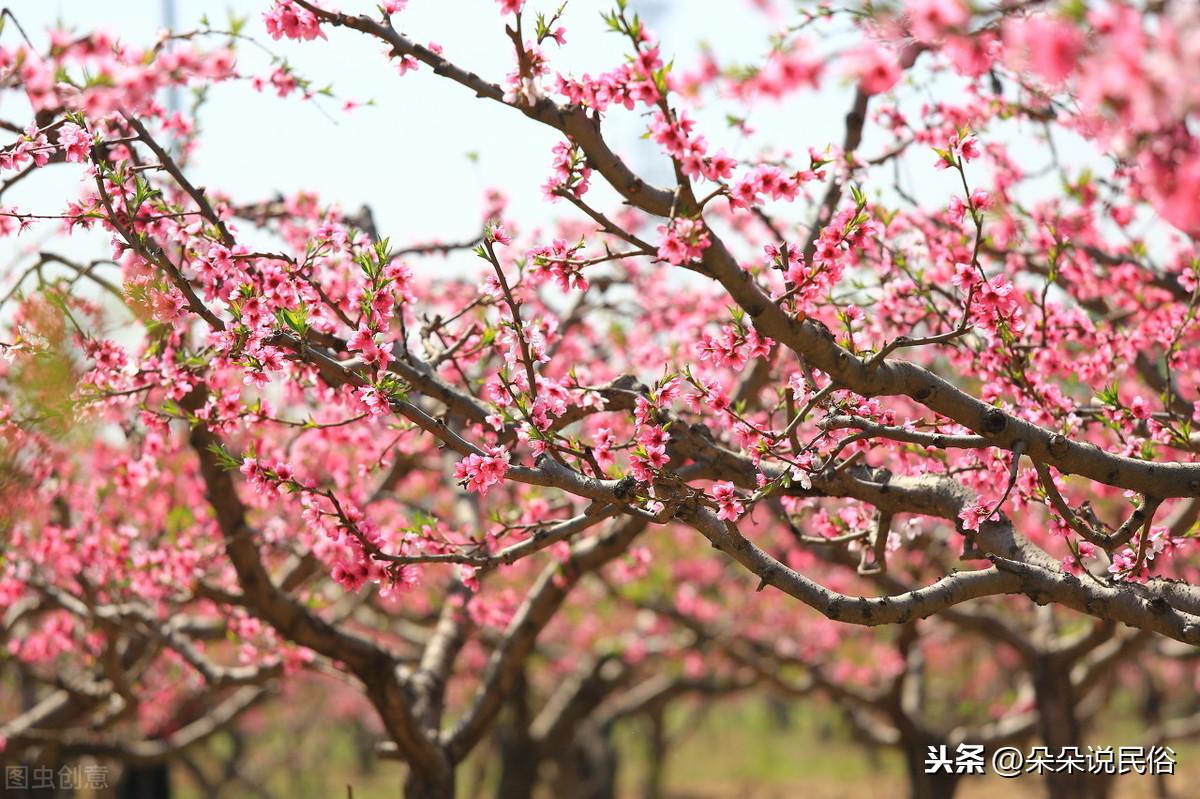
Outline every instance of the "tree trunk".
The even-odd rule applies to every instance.
[[[530,735],[531,720],[528,699],[528,684],[523,670],[519,676],[510,694],[507,717],[498,725],[496,735],[501,757],[501,773],[496,795],[497,799],[532,799],[538,779],[542,754],[537,743]]]
[[[571,797],[575,799],[615,799],[617,783],[617,751],[605,732],[581,732],[577,734],[575,743],[557,758],[557,772],[553,788],[553,795],[557,797]]]
[[[501,757],[501,772],[496,794],[497,799],[532,799],[539,775],[540,755],[537,744],[529,737],[527,730],[507,728],[499,731],[499,746]]]
[[[172,796],[169,766],[163,763],[148,765],[128,765],[123,768],[115,790],[116,799],[168,799]]]
[[[781,731],[791,730],[793,723],[791,707],[788,701],[773,693],[764,698],[770,723],[773,729]]]
[[[405,781],[404,788],[404,799],[455,799],[455,784],[454,773],[452,769],[447,774],[439,776],[421,774],[415,771],[411,771]]]
[[[1064,747],[1078,747],[1084,755],[1088,751],[1082,740],[1082,730],[1077,714],[1077,698],[1070,678],[1071,664],[1055,657],[1042,655],[1035,658],[1031,671],[1039,720],[1039,736],[1054,759]],[[1105,799],[1110,794],[1112,779],[1107,775],[1084,772],[1046,772],[1043,776],[1047,799]]]
[[[664,795],[665,768],[668,749],[665,732],[664,709],[660,706],[652,709],[647,715],[647,751],[648,761],[646,765],[647,771],[642,790],[642,799],[661,799]]]
[[[929,746],[942,746],[946,742],[924,737],[915,737],[902,742],[902,749],[908,776],[910,799],[952,799],[963,775],[942,771],[935,773],[926,773]]]

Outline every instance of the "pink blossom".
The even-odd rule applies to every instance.
[[[658,256],[669,263],[676,265],[681,265],[701,258],[705,249],[710,245],[707,231],[701,221],[687,218],[675,217],[667,224],[658,226],[658,231],[663,237],[658,248]]]
[[[318,37],[325,38],[318,19],[313,13],[290,0],[277,0],[271,9],[264,14],[267,29],[272,38],[277,40],[283,37],[300,40],[312,40]]]
[[[369,415],[376,416],[387,415],[391,410],[390,402],[384,393],[372,386],[365,386],[354,389],[354,395],[361,406]]]
[[[849,73],[858,80],[860,88],[865,92],[872,95],[886,92],[898,82],[901,76],[900,66],[893,53],[873,43],[867,43],[849,53]]]
[[[974,532],[979,530],[980,525],[983,520],[990,516],[992,511],[978,502],[972,502],[963,507],[959,514],[959,520],[964,531]]]
[[[964,0],[906,0],[905,6],[914,37],[922,42],[937,42],[948,32],[961,29],[970,18],[970,11]]]
[[[483,454],[473,453],[457,463],[454,472],[454,479],[464,483],[467,489],[483,495],[492,487],[502,483],[509,468],[510,455],[506,447],[490,447]]]
[[[713,484],[711,494],[719,505],[718,518],[729,521],[736,521],[744,513],[745,507],[737,494],[735,485],[728,481],[721,481]]]
[[[1023,52],[1034,72],[1051,84],[1061,83],[1078,65],[1084,42],[1080,29],[1069,21],[1040,12],[1023,19],[1011,19],[1006,21],[1004,27],[1005,44],[1015,52]]]
[[[58,144],[64,151],[67,162],[83,162],[87,160],[91,145],[91,138],[86,131],[77,125],[68,122],[63,124],[58,130]]]
[[[362,360],[368,364],[384,368],[392,359],[391,354],[377,344],[374,338],[374,332],[364,325],[360,325],[353,337],[347,342],[347,346],[350,351],[360,353]],[[389,298],[384,308],[390,308],[391,302]]]

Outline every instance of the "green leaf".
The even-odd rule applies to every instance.
[[[280,323],[285,325],[303,337],[307,334],[309,327],[307,320],[308,316],[308,310],[306,306],[302,304],[294,309],[282,309],[276,312],[276,316]]]
[[[1097,396],[1106,405],[1115,406],[1119,406],[1119,396],[1117,383],[1113,383],[1100,391]]]
[[[208,451],[216,457],[220,467],[226,470],[235,470],[239,469],[241,465],[241,461],[235,457],[219,443],[214,442],[208,446]]]

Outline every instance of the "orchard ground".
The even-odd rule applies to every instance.
[[[872,751],[855,742],[838,708],[824,702],[788,704],[788,723],[781,727],[778,716],[760,695],[710,704],[708,709],[677,707],[669,714],[668,729],[679,734],[666,766],[663,799],[849,799],[898,796],[904,788],[905,768],[897,753],[881,748]],[[351,727],[343,724],[320,734],[278,726],[265,729],[246,766],[275,772],[262,782],[274,795],[305,799],[343,796],[349,784],[356,798],[394,795],[402,780],[390,763],[363,759]],[[1200,782],[1200,743],[1186,742],[1176,745],[1177,773],[1161,778],[1134,774],[1117,778],[1110,799],[1158,799],[1161,781],[1174,797],[1187,797],[1187,788]],[[620,756],[620,799],[641,799],[649,764],[645,752],[645,731],[637,723],[623,726],[616,735]],[[961,783],[956,799],[1039,799],[1045,795],[1041,779],[1035,776],[1007,779],[990,774]],[[1095,745],[1136,745],[1141,727],[1136,720],[1135,696],[1126,696],[1097,727]],[[465,768],[461,794],[464,798],[493,796],[496,779],[494,753],[485,749],[478,754],[493,767],[479,771],[480,756]],[[180,784],[179,799],[200,799],[204,796],[184,774]],[[297,768],[278,768],[290,760]]]

